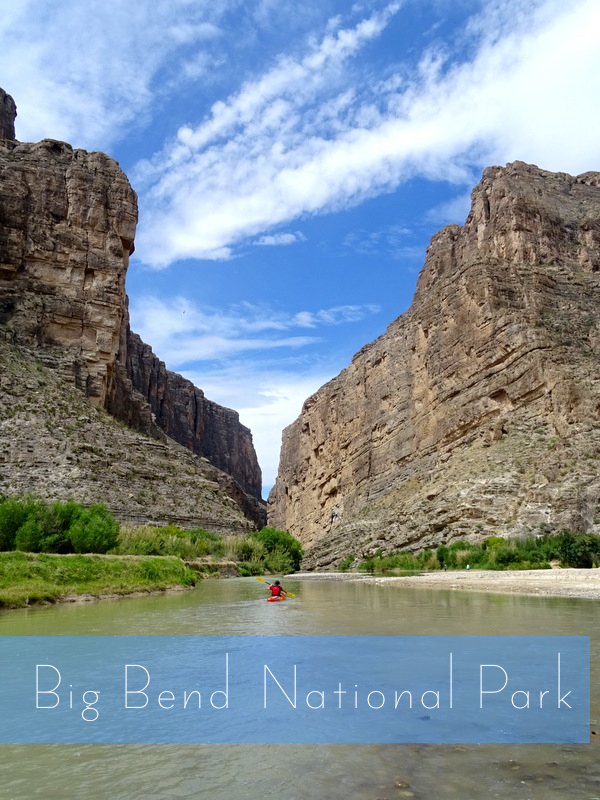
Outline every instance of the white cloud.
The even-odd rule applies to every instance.
[[[472,59],[452,64],[447,53],[428,52],[413,75],[368,82],[361,88],[344,86],[345,66],[367,42],[379,35],[399,8],[397,4],[349,29],[331,31],[302,58],[281,57],[275,67],[228,99],[215,104],[209,117],[198,127],[181,128],[176,142],[139,170],[144,212],[137,241],[139,257],[157,268],[176,260],[189,257],[214,259],[230,257],[237,243],[304,215],[333,211],[394,188],[413,175],[471,185],[474,172],[490,163],[518,159],[532,161],[546,168],[577,172],[595,167],[600,153],[600,111],[593,99],[600,67],[600,7],[595,0],[573,0],[567,4],[552,0],[526,3],[521,0],[501,0],[488,5],[470,28]]]
[[[3,4],[0,20],[0,51],[2,55],[2,87],[15,98],[18,108],[17,137],[24,141],[35,141],[46,137],[66,140],[78,147],[93,149],[106,148],[122,137],[132,125],[148,119],[160,93],[155,84],[158,75],[163,82],[179,70],[180,78],[198,77],[210,69],[213,59],[208,48],[220,36],[219,21],[230,4],[229,0],[212,3],[207,0],[155,0],[151,3],[115,0],[89,1],[71,0],[49,3],[45,0],[10,0]]]
[[[306,237],[300,232],[293,233],[285,233],[261,236],[258,240],[253,242],[254,245],[263,246],[273,246],[288,245],[307,240]]]
[[[458,224],[464,224],[470,210],[471,204],[471,192],[464,192],[448,201],[432,208],[427,213],[426,218],[434,223],[445,224],[453,223]]]
[[[347,305],[313,312],[305,311],[290,313],[245,303],[225,309],[201,308],[181,297],[167,301],[152,297],[140,297],[132,301],[130,311],[132,328],[145,341],[151,343],[155,352],[173,369],[198,361],[223,360],[244,352],[282,348],[300,348],[319,342],[320,337],[288,334],[295,329],[337,325],[357,322],[379,312],[379,305]]]
[[[355,230],[345,236],[343,242],[343,246],[362,255],[377,256],[384,254],[396,258],[402,258],[406,251],[407,247],[405,243],[406,237],[411,234],[411,230],[398,224],[377,230],[367,231],[360,229]]]

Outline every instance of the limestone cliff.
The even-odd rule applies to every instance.
[[[150,350],[129,328],[124,280],[133,245],[137,218],[137,197],[116,161],[101,153],[89,153],[53,139],[27,145],[16,141],[14,127],[16,108],[13,99],[0,90],[0,332],[3,340],[31,354],[41,365],[54,369],[60,380],[82,392],[93,406],[108,410],[121,421],[164,444],[173,439],[233,478],[225,481],[228,495],[257,526],[264,522],[264,508],[260,501],[261,477],[249,430],[240,424],[237,413],[206,400],[202,392],[186,380],[167,371]],[[13,468],[9,482],[4,484],[0,474],[0,487],[21,485]],[[10,446],[11,459],[20,457]]]
[[[300,418],[284,432],[279,475],[269,500],[269,523],[289,530],[309,548],[304,565],[319,568],[334,567],[345,554],[360,556],[406,548],[419,550],[460,539],[476,540],[489,535],[510,535],[564,527],[600,532],[596,525],[600,492],[600,172],[572,177],[516,162],[505,167],[488,168],[472,195],[472,208],[465,225],[444,227],[431,241],[410,310],[391,324],[383,336],[359,351],[348,368],[306,401]]]

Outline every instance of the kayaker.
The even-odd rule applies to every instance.
[[[271,592],[271,597],[285,597],[286,593],[281,585],[279,580],[277,580],[268,587]]]

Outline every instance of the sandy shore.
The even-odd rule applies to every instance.
[[[568,569],[499,571],[471,570],[427,573],[408,577],[385,577],[345,573],[301,573],[292,576],[294,580],[351,580],[365,581],[378,584],[394,584],[410,587],[498,593],[521,594],[554,597],[572,597],[592,599],[600,599],[600,569]]]

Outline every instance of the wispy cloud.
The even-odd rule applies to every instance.
[[[157,87],[156,78],[160,74],[160,81],[196,79],[209,72],[218,55],[212,45],[219,40],[221,19],[233,3],[228,0],[194,0],[156,0],[152,3],[114,0],[100,2],[21,0],[3,4],[0,20],[0,50],[2,54],[2,87],[14,96],[18,104],[17,136],[26,142],[47,137],[67,140],[77,146],[92,149],[108,148],[134,125],[149,121],[163,90]]]
[[[405,254],[407,246],[407,237],[411,234],[411,230],[400,225],[391,225],[383,229],[372,231],[367,231],[360,229],[351,232],[344,237],[343,246],[348,249],[364,255],[377,256],[385,254],[394,258],[400,258]]]
[[[343,208],[395,187],[414,175],[466,185],[473,182],[474,171],[489,163],[520,158],[551,168],[582,172],[598,161],[600,134],[600,110],[588,99],[596,95],[596,79],[600,71],[600,7],[595,0],[540,0],[531,4],[518,0],[497,0],[472,20],[465,34],[466,46],[454,53],[432,47],[411,74],[368,78],[358,87],[350,64],[390,23],[401,7],[395,3],[352,26],[332,29],[300,57],[281,56],[274,67],[215,106],[201,125],[181,128],[175,141],[151,161],[140,165],[137,175],[145,209],[138,238],[138,255],[148,264],[161,268],[176,260],[191,257],[214,259],[231,257],[237,244],[293,219]],[[578,109],[585,115],[567,113],[557,97],[569,97],[569,107]]]
[[[151,342],[154,350],[173,368],[199,361],[213,361],[227,359],[243,352],[287,348],[297,349],[319,342],[320,336],[290,335],[294,330],[315,328],[358,322],[380,311],[377,305],[349,305],[315,311],[303,311],[292,313],[276,310],[268,306],[259,306],[243,303],[225,309],[201,308],[183,297],[165,301],[151,296],[134,299],[130,308],[132,327],[146,342]]]
[[[261,246],[275,246],[290,245],[299,242],[305,241],[306,237],[300,232],[293,233],[283,233],[263,236],[251,243],[254,245]]]

